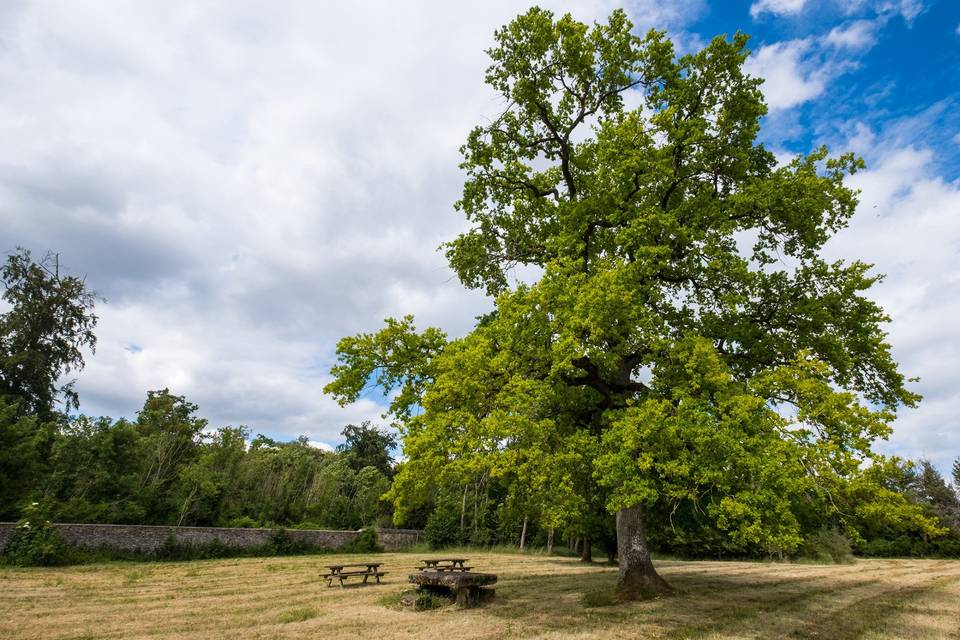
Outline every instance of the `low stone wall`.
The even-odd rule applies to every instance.
[[[274,533],[273,529],[253,528],[185,527],[136,525],[80,524],[58,524],[54,525],[59,529],[67,543],[77,547],[103,548],[150,553],[159,549],[168,536],[172,535],[179,543],[187,545],[201,545],[217,539],[226,546],[244,548],[266,544]],[[358,536],[360,531],[307,530],[289,529],[287,531],[292,538],[322,549],[338,549]],[[380,544],[389,552],[412,546],[423,539],[422,531],[406,529],[378,529]],[[0,523],[0,549],[4,548],[15,528],[15,523]]]

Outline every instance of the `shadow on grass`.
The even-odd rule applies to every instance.
[[[854,638],[868,629],[883,625],[885,620],[900,610],[891,603],[921,599],[922,595],[941,586],[938,580],[930,580],[909,589],[900,588],[893,579],[911,574],[911,568],[893,568],[885,574],[868,571],[850,571],[849,566],[789,576],[777,575],[774,570],[793,567],[771,565],[771,576],[751,567],[731,567],[736,572],[724,573],[711,566],[703,572],[670,572],[667,566],[657,563],[676,592],[672,595],[647,601],[619,603],[612,595],[616,577],[616,569],[597,565],[606,571],[581,571],[582,565],[567,561],[554,573],[546,575],[503,575],[497,585],[497,599],[485,609],[491,615],[543,631],[576,630],[579,634],[600,633],[627,622],[666,638],[694,638],[744,629],[762,632],[771,615],[781,620],[789,637],[812,638]],[[837,609],[838,594],[846,594],[852,604]],[[681,562],[670,562],[674,566],[691,566]]]

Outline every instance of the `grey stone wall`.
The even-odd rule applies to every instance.
[[[179,543],[190,545],[200,545],[218,539],[226,546],[244,548],[264,544],[270,540],[274,529],[250,528],[187,527],[134,525],[76,524],[59,524],[55,525],[69,544],[79,547],[104,548],[150,553],[158,549],[171,533]],[[359,531],[304,530],[288,529],[289,536],[319,548],[333,550],[341,547],[358,536]],[[412,546],[423,539],[422,531],[405,529],[378,529],[380,542],[388,552]],[[0,550],[4,547],[15,528],[15,523],[0,523]]]

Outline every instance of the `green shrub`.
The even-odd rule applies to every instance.
[[[954,558],[960,558],[960,534],[956,533],[952,533],[952,534],[944,538],[937,540],[935,545],[936,549],[936,553],[939,557]]]
[[[424,531],[424,536],[431,549],[439,549],[462,544],[459,516],[455,511],[443,508],[443,505],[438,505],[428,517]]]
[[[280,528],[273,531],[268,547],[272,550],[272,555],[293,555],[303,553],[309,550],[309,546],[305,543],[292,537],[286,529]]]
[[[847,563],[853,561],[852,549],[850,540],[835,528],[823,528],[806,538],[798,553],[798,559],[824,563]]]
[[[342,547],[340,551],[346,553],[381,553],[385,549],[380,544],[376,529],[368,527],[361,531],[357,537]]]
[[[20,566],[52,566],[70,563],[70,550],[60,533],[46,517],[46,515],[38,503],[33,503],[24,510],[24,516],[17,524],[13,535],[2,552],[7,562]]]
[[[234,528],[256,528],[260,527],[260,523],[251,517],[249,516],[242,516],[230,520],[227,526]]]

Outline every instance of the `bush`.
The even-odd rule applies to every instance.
[[[378,536],[376,530],[370,526],[361,531],[357,537],[342,547],[340,551],[346,553],[381,553],[385,549],[380,545]]]
[[[304,553],[309,550],[309,545],[292,537],[286,529],[281,528],[273,531],[269,544],[272,551],[272,555],[292,555]]]
[[[825,563],[847,563],[853,561],[851,542],[847,537],[834,528],[823,528],[806,538],[798,553],[799,559]]]
[[[19,566],[52,566],[70,563],[70,550],[59,532],[48,519],[38,503],[34,503],[25,509],[23,518],[18,522],[14,533],[3,551],[6,561]]]
[[[231,519],[226,526],[234,528],[256,528],[260,527],[260,523],[248,515]]]
[[[439,549],[464,543],[461,537],[459,514],[452,510],[443,508],[443,505],[438,505],[429,516],[424,531],[424,536],[431,549]]]

